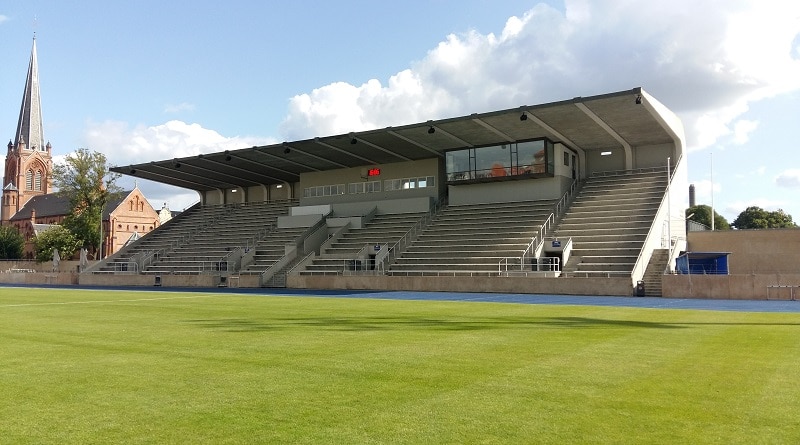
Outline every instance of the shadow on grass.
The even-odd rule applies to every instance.
[[[262,320],[236,318],[220,319],[204,319],[186,320],[186,322],[208,329],[229,332],[257,332],[303,328],[343,331],[429,330],[450,331],[469,331],[517,328],[537,328],[598,329],[623,328],[640,329],[686,329],[686,325],[682,323],[677,324],[631,320],[619,320],[578,317],[526,318],[515,317],[474,319],[447,319],[416,317],[323,317],[307,318],[281,318]]]

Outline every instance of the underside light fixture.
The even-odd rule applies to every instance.
[[[524,112],[519,116],[520,121],[526,121],[528,118],[527,114]]]
[[[286,147],[285,149],[284,147],[283,153],[285,154],[289,154],[291,151],[292,150],[288,147]]]
[[[427,129],[428,134],[434,134],[436,130],[435,127],[431,126],[430,126],[428,130]]]
[[[278,189],[283,188],[283,184],[277,184],[276,187]]]
[[[230,161],[232,160],[232,156],[228,154],[226,154],[225,159],[226,161]]]
[[[135,175],[137,171],[136,169],[131,169],[129,173],[132,175]]]
[[[357,144],[358,140],[354,137],[350,140],[350,144],[354,145]]]
[[[174,167],[177,168],[181,168],[181,163],[179,162],[175,162]]]
[[[612,151],[603,151],[599,154],[602,156],[608,156],[612,154]]]
[[[638,104],[642,104],[642,97],[641,95],[637,95],[636,100],[635,98],[635,102],[638,106]]]
[[[235,188],[231,189],[232,194],[233,193],[235,193],[239,190]]]

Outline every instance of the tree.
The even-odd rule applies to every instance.
[[[711,226],[711,219],[712,209],[707,205],[696,205],[685,210],[686,219],[702,224],[710,228]],[[730,229],[730,225],[726,219],[715,211],[714,212],[714,230],[726,230]]]
[[[757,206],[751,206],[741,212],[733,222],[733,226],[738,229],[758,229],[781,228],[792,228],[797,226],[792,220],[792,216],[787,214],[781,209],[772,212],[767,211]]]
[[[107,160],[104,154],[82,148],[66,156],[64,163],[56,165],[53,172],[53,186],[58,189],[58,193],[68,197],[70,202],[70,211],[62,225],[74,234],[80,242],[79,246],[97,251],[101,243],[101,227],[103,210],[108,202],[112,200],[121,190],[116,184],[119,174],[110,172]]]
[[[23,255],[25,241],[23,237],[14,226],[0,226],[0,259],[21,259]]]
[[[53,249],[57,249],[61,259],[66,259],[72,257],[77,250],[81,247],[81,241],[67,229],[59,225],[53,225],[53,226],[37,235],[34,240],[35,248],[35,259],[39,262],[44,262],[52,260],[53,256]]]

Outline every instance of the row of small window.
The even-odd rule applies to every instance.
[[[141,228],[143,232],[147,232],[147,226],[143,225]],[[139,230],[139,226],[138,225],[134,225],[133,227],[134,231],[138,231]],[[122,224],[118,224],[117,228],[118,230],[122,230],[123,226]],[[130,224],[126,225],[126,230],[129,231],[131,230]],[[154,227],[153,225],[149,226],[149,231],[153,231]]]
[[[435,180],[434,176],[427,176],[425,177],[396,179],[384,180],[383,185],[384,191],[391,191],[406,190],[431,187],[435,187]],[[331,185],[308,187],[304,189],[304,197],[320,197],[340,195],[345,195],[345,184],[338,184],[336,185]],[[348,183],[348,194],[354,194],[374,193],[381,191],[381,181],[368,181],[370,182]]]

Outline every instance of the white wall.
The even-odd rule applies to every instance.
[[[449,205],[477,204],[482,203],[505,202],[559,199],[571,182],[570,178],[559,176],[551,178],[512,180],[472,184],[454,185],[449,185]]]
[[[575,162],[577,165],[575,166],[576,174],[580,179],[580,159],[577,151],[573,151],[560,143],[556,143],[554,146],[554,174],[557,176],[562,176],[570,178],[572,177],[572,156],[575,155]],[[569,157],[569,165],[564,165],[564,153],[567,153]]]
[[[595,172],[625,170],[625,157],[624,150],[621,146],[602,150],[590,150],[586,151],[586,160],[587,176],[589,176]],[[612,155],[603,156],[602,157],[601,152],[610,151]]]
[[[675,145],[670,143],[671,144],[664,144],[644,146],[634,147],[632,151],[634,156],[634,168],[660,167],[666,165],[667,158],[671,156],[673,165],[676,161],[675,156]]]

